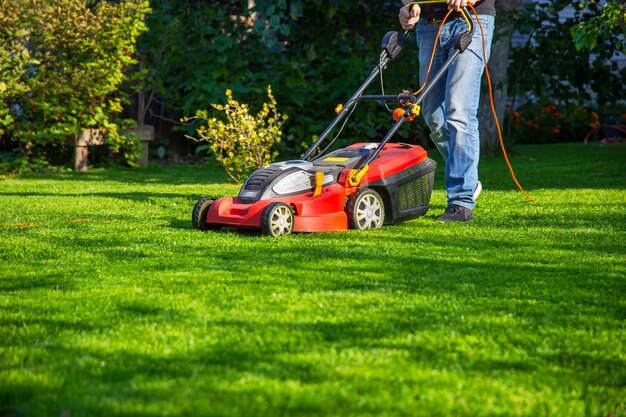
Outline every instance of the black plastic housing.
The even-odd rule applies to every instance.
[[[395,59],[401,52],[403,48],[407,38],[407,36],[400,33],[396,31],[390,31],[385,34],[381,42],[381,49],[383,49],[391,60]]]
[[[367,186],[382,192],[386,199],[385,224],[394,224],[419,217],[425,214],[428,210],[430,206],[430,199],[432,192],[437,164],[434,160],[427,158],[427,159],[411,168],[402,171],[395,175],[373,182],[367,184]]]
[[[472,41],[473,32],[463,32],[457,36],[454,42],[454,47],[461,52],[463,52],[468,48]]]

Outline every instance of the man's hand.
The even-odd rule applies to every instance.
[[[409,9],[405,6],[400,9],[398,17],[401,25],[404,30],[411,30],[419,20],[419,17],[421,10],[418,4],[412,5]]]
[[[466,7],[468,4],[473,5],[476,3],[476,0],[447,0],[446,3],[448,4],[449,8],[453,9],[458,12],[460,11],[462,7]]]

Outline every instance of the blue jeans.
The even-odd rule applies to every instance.
[[[475,205],[473,195],[478,179],[478,164],[480,152],[480,145],[477,114],[481,89],[481,80],[484,69],[482,33],[477,23],[471,45],[455,59],[444,75],[425,98],[422,104],[422,114],[431,132],[431,137],[445,161],[445,184],[449,203],[472,209]],[[457,35],[467,30],[467,23],[462,19],[448,20],[442,28],[429,77],[430,80],[454,51],[453,42]],[[440,23],[433,22],[429,23],[424,19],[420,19],[416,28],[419,51],[420,71],[420,85],[424,82]],[[485,47],[488,60],[494,25],[494,17],[489,15],[479,15],[485,34]]]

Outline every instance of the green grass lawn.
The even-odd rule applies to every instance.
[[[472,223],[442,225],[435,219],[445,208],[441,163],[430,210],[424,217],[376,231],[294,235],[276,239],[238,231],[200,232],[191,228],[191,210],[198,197],[234,195],[238,190],[215,165],[144,169],[93,169],[86,174],[64,173],[10,177],[0,181],[0,416],[377,416],[626,416],[626,145],[569,145],[519,146],[511,159],[521,183],[540,202],[531,204],[515,189],[502,158],[482,160],[479,174],[484,186]]]

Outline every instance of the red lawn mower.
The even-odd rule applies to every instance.
[[[318,139],[300,159],[274,163],[257,170],[246,180],[237,196],[215,199],[208,197],[200,199],[193,208],[192,221],[194,228],[202,230],[214,230],[224,227],[257,229],[270,236],[288,235],[294,232],[323,232],[342,231],[351,228],[360,230],[377,229],[384,224],[393,224],[419,217],[428,211],[433,186],[436,164],[421,146],[389,142],[404,122],[411,120],[418,115],[420,104],[436,82],[442,77],[457,54],[463,52],[469,45],[474,28],[470,24],[470,30],[458,37],[453,54],[417,96],[405,92],[398,95],[363,95],[366,89],[382,72],[390,61],[398,57],[409,35],[389,31],[382,40],[380,62],[361,86],[347,102],[338,108],[338,114]],[[320,153],[316,152],[342,120],[346,121],[357,104],[365,101],[399,102],[403,107],[394,112],[395,123],[380,142],[359,143],[326,153],[339,134]]]

